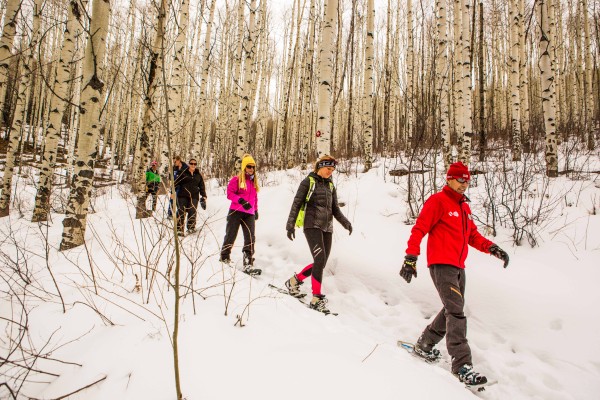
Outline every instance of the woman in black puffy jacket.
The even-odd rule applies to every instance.
[[[315,169],[301,182],[294,199],[286,225],[287,235],[290,240],[295,240],[295,226],[304,227],[304,231],[313,259],[313,263],[309,264],[298,273],[293,275],[285,284],[290,294],[296,297],[304,296],[300,291],[300,286],[307,277],[312,276],[311,280],[313,297],[310,303],[310,307],[324,313],[328,313],[325,296],[321,292],[321,284],[324,269],[331,250],[333,227],[333,216],[351,235],[352,231],[352,225],[342,213],[338,204],[336,190],[331,178],[337,164],[334,158],[326,155],[320,158],[315,164]],[[298,219],[298,215],[304,213],[303,224]]]
[[[188,233],[193,233],[196,229],[196,214],[199,201],[202,208],[206,210],[206,199],[207,197],[203,178],[197,167],[197,161],[191,158],[187,167],[179,173],[174,183],[177,195],[177,212],[178,234],[184,236],[184,221],[187,214],[187,229]]]

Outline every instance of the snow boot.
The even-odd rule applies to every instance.
[[[479,373],[473,371],[473,366],[470,364],[464,364],[458,371],[455,375],[459,378],[460,381],[468,386],[472,386],[483,385],[487,383],[487,378]]]
[[[441,357],[441,352],[432,345],[425,344],[423,334],[418,340],[414,347],[414,354],[429,363],[434,363],[438,361]]]
[[[296,297],[303,297],[301,293],[300,292],[300,287],[304,282],[300,281],[296,276],[295,273],[289,280],[285,282],[285,285],[288,290],[288,292],[291,296]]]
[[[327,300],[324,295],[313,295],[313,297],[309,305],[310,308],[323,313],[328,314],[330,313],[330,311],[326,306]]]
[[[254,276],[260,275],[262,273],[262,269],[254,268],[253,266],[254,258],[253,258],[249,255],[246,253],[244,253],[243,260],[243,272],[249,275]]]

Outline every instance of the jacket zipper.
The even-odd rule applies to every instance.
[[[333,203],[332,194],[328,189],[329,187],[328,182],[327,183],[324,179],[322,183],[325,187],[326,199],[326,203],[325,205],[327,213],[327,218],[326,223],[327,221],[327,226],[323,228],[328,229],[329,225],[329,220],[334,218],[331,215],[331,219],[329,213],[330,208],[332,211]],[[329,197],[331,197],[331,207],[328,207],[329,201]]]
[[[465,247],[466,237],[466,221],[464,209],[462,207],[462,203],[464,202],[464,198],[459,201],[459,206],[461,210],[461,227],[463,239],[463,243],[460,254],[459,259],[459,266],[460,268]]]

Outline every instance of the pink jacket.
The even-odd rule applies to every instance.
[[[256,189],[254,186],[254,182],[247,173],[246,176],[246,189],[239,189],[239,181],[237,176],[232,177],[227,186],[227,198],[231,200],[230,210],[238,211],[253,214],[258,210],[258,199]],[[245,210],[239,202],[240,197],[248,202],[252,206],[249,210]]]

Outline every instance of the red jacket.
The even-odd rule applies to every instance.
[[[427,245],[427,258],[428,266],[435,264],[447,264],[464,269],[469,245],[485,253],[489,253],[489,248],[493,243],[481,235],[473,221],[470,208],[467,203],[468,199],[464,196],[452,190],[449,186],[445,186],[442,191],[433,195],[426,201],[412,230],[405,254],[420,255],[420,244],[424,236],[429,234]]]

